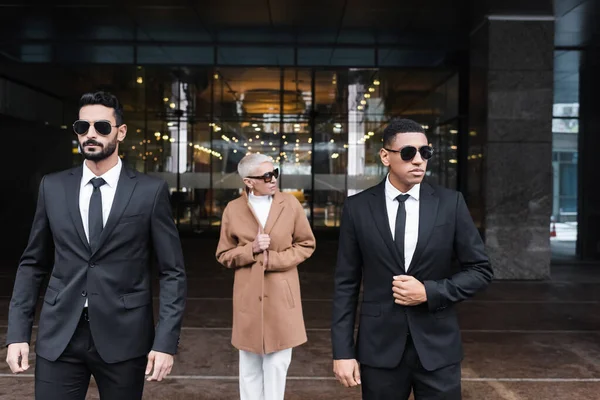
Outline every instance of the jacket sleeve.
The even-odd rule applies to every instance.
[[[310,257],[316,249],[316,241],[308,220],[300,203],[297,199],[293,198],[294,210],[294,222],[292,236],[292,246],[282,251],[267,250],[267,264],[266,271],[278,272],[285,271],[295,267]]]
[[[170,354],[176,354],[178,346],[187,293],[187,282],[182,249],[180,240],[176,226],[173,220],[167,183],[163,182],[156,194],[151,219],[151,233],[157,261],[160,285],[158,322],[155,329],[155,337],[152,350]]]
[[[222,217],[220,233],[220,238],[217,246],[216,255],[218,262],[227,268],[238,268],[250,266],[256,261],[252,246],[253,246],[252,242],[247,243],[244,245],[240,245],[237,238],[232,231],[232,227],[229,214],[230,215],[229,206],[226,206]]]
[[[30,233],[28,244],[20,260],[16,275],[13,292],[9,306],[8,328],[6,344],[30,342],[35,311],[42,283],[52,266],[52,233],[46,211],[45,201],[44,176],[40,184],[36,209]]]
[[[474,223],[461,193],[457,194],[454,241],[453,245],[462,270],[449,278],[433,281],[424,281],[426,291],[428,307],[431,312],[443,309],[452,304],[468,299],[488,286],[493,277],[493,271],[485,251],[484,243]]]
[[[344,359],[356,359],[355,353],[354,330],[358,300],[362,278],[362,255],[356,234],[356,227],[350,207],[352,202],[352,198],[346,198],[343,208],[340,229],[340,234],[338,247],[337,260],[334,277],[334,286],[332,306],[332,315],[331,336],[333,355],[333,360]]]

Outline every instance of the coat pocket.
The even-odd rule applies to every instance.
[[[152,300],[150,291],[142,291],[140,292],[136,292],[123,295],[122,298],[123,305],[125,309],[133,309],[141,307],[151,303]]]
[[[441,309],[439,309],[433,313],[434,317],[437,319],[442,319],[446,318],[452,314],[453,313],[453,309],[450,307],[445,307]]]
[[[282,280],[281,283],[281,287],[283,291],[283,293],[286,299],[287,307],[289,309],[295,308],[295,304],[291,288],[288,281],[286,280]]]
[[[49,286],[48,286],[46,290],[44,298],[44,302],[49,303],[47,304],[53,305],[55,304],[59,293],[59,291]]]
[[[381,314],[381,307],[379,303],[373,302],[362,302],[362,303],[360,307],[360,315],[363,316],[379,317]]]
[[[239,311],[243,313],[247,312],[247,306],[246,299],[245,290],[238,295],[237,304],[239,308]]]
[[[119,219],[118,224],[125,224],[134,222],[138,222],[142,220],[143,216],[143,214],[137,214],[133,215],[124,215]]]

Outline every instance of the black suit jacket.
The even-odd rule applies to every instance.
[[[407,273],[424,283],[428,301],[418,306],[406,307],[395,304],[392,291],[393,276],[405,274],[404,261],[399,257],[389,226],[386,206],[384,181],[380,184],[345,200],[341,222],[339,247],[335,278],[332,323],[333,359],[355,359],[366,365],[383,368],[391,368],[398,365],[402,357],[408,330],[424,368],[431,371],[461,361],[463,356],[460,330],[454,305],[470,297],[487,286],[494,275],[484,250],[484,245],[460,193],[423,182],[420,191],[418,243]],[[361,281],[363,285],[363,301],[360,308],[360,319],[356,350],[354,340],[355,317]],[[461,268],[457,271],[453,264],[453,255],[457,256]]]
[[[69,342],[79,321],[86,299],[89,299],[89,323],[98,353],[105,362],[114,363],[145,355],[152,349],[163,353],[176,354],[186,298],[186,277],[181,246],[177,230],[172,218],[167,182],[138,173],[123,166],[120,176],[110,214],[95,250],[90,249],[84,230],[79,209],[79,191],[82,174],[82,167],[45,176],[40,183],[37,206],[28,244],[22,256],[17,272],[9,312],[7,343],[30,342],[35,309],[43,279],[50,273],[41,311],[36,346],[36,354],[53,362],[59,357]],[[151,256],[156,256],[160,281],[158,323],[154,326],[151,286]]]

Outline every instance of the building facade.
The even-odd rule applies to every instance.
[[[426,179],[462,191],[491,255],[499,278],[536,279],[550,276],[550,221],[577,222],[582,209],[580,152],[581,144],[579,102],[579,72],[582,50],[573,33],[573,8],[561,2],[532,1],[526,7],[508,3],[433,0],[402,5],[386,0],[363,3],[341,0],[324,3],[287,1],[228,1],[207,5],[202,2],[132,2],[118,9],[107,2],[74,6],[48,5],[44,10],[25,5],[2,7],[4,41],[0,47],[0,121],[5,131],[19,131],[14,145],[29,149],[36,161],[20,170],[12,192],[28,200],[19,203],[23,215],[31,215],[42,174],[83,162],[70,127],[77,116],[77,98],[86,91],[107,90],[118,96],[124,105],[128,134],[120,149],[123,162],[139,171],[161,177],[170,184],[175,219],[182,233],[217,232],[225,204],[239,195],[242,183],[236,171],[237,162],[250,151],[269,155],[281,172],[280,187],[298,197],[314,230],[336,230],[345,198],[380,182],[386,173],[379,160],[383,128],[392,117],[408,117],[424,125],[435,151]],[[26,236],[30,221],[7,212],[5,216]],[[95,18],[87,24],[72,24],[68,21],[86,21],[91,9]],[[18,164],[18,155],[8,155],[7,166]]]

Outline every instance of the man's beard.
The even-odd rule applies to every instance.
[[[117,147],[117,137],[115,134],[115,138],[112,142],[108,143],[106,147],[100,143],[92,139],[85,141],[84,144],[80,143],[80,149],[85,159],[97,162],[105,159],[111,156],[115,151]],[[92,152],[86,152],[84,148],[88,145],[94,145],[100,148],[100,151]]]

